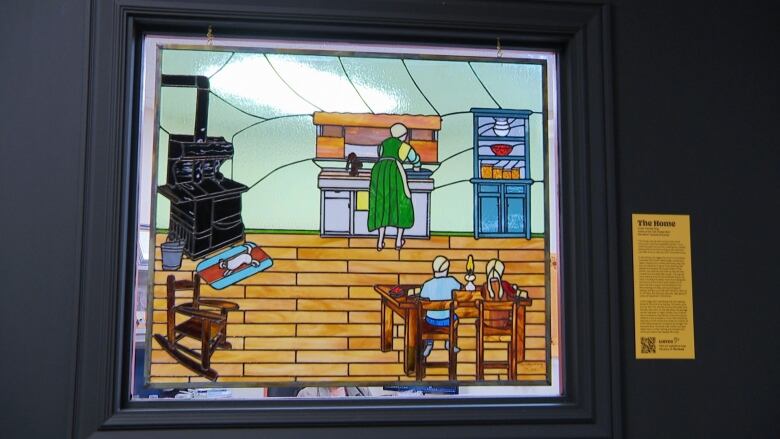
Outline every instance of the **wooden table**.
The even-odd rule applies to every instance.
[[[380,347],[382,352],[392,351],[393,337],[394,314],[398,315],[404,322],[404,356],[403,360],[404,372],[409,376],[415,376],[415,369],[417,346],[418,316],[418,304],[419,296],[409,296],[405,294],[399,297],[393,297],[390,292],[396,285],[375,285],[374,290],[381,296],[380,326],[381,324]],[[533,303],[530,298],[519,299],[518,319],[520,325],[518,337],[524,338],[525,328],[525,308]],[[521,344],[522,348],[517,350],[518,362],[523,360],[524,340]],[[399,285],[405,292],[410,289],[419,288],[419,285]],[[463,317],[476,317],[476,308],[474,308]]]
[[[417,296],[407,296],[395,297],[391,296],[389,291],[397,285],[375,285],[374,289],[381,297],[381,323],[380,348],[382,352],[388,352],[392,350],[393,338],[393,317],[396,313],[404,322],[404,356],[403,360],[404,372],[409,376],[415,376],[415,364],[416,360],[418,320]],[[405,291],[414,288],[419,288],[419,285],[399,285]]]

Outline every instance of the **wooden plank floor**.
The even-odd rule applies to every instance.
[[[375,284],[419,284],[431,277],[431,262],[438,254],[451,258],[451,274],[463,283],[467,255],[474,255],[478,285],[483,284],[486,261],[499,257],[506,265],[505,279],[528,290],[534,301],[526,313],[526,361],[519,364],[519,380],[544,380],[546,367],[545,324],[546,317],[544,243],[543,239],[482,239],[436,236],[428,240],[409,239],[401,252],[389,247],[377,253],[374,239],[350,238],[322,238],[317,235],[253,234],[245,238],[261,246],[274,260],[274,265],[268,270],[222,290],[202,287],[203,298],[222,298],[238,303],[240,311],[231,313],[227,332],[234,349],[217,351],[212,358],[212,366],[220,373],[219,382],[266,383],[288,381],[408,381],[402,370],[403,326],[396,323],[392,352],[381,352],[379,348],[380,320],[380,299],[371,286]],[[158,234],[157,241],[153,298],[153,333],[165,334],[165,279],[172,273],[179,279],[189,278],[197,263],[185,258],[179,272],[161,271],[159,244],[165,240],[165,234]],[[154,342],[151,358],[151,383],[200,382],[204,380],[178,364]],[[475,327],[464,320],[459,333],[458,379],[465,380],[475,379]],[[505,343],[486,343],[486,360],[506,359]],[[437,342],[430,361],[446,361],[446,354],[442,342]],[[426,380],[446,380],[446,370],[429,368]],[[488,370],[486,380],[506,379],[506,371]],[[190,292],[179,292],[182,301],[187,300]]]

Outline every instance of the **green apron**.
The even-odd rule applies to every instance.
[[[382,152],[378,162],[372,167],[369,192],[368,230],[373,231],[381,227],[392,226],[399,228],[410,228],[414,222],[414,212],[411,198],[407,195],[408,191],[405,178],[401,164],[402,160],[399,156],[399,150],[402,145],[402,141],[394,136],[384,140],[381,145]]]

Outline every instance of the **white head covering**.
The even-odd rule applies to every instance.
[[[407,127],[401,123],[396,123],[390,127],[390,132],[393,137],[400,138],[405,135],[407,134]]]
[[[500,260],[496,259],[492,259],[486,264],[487,286],[490,298],[494,298],[497,292],[498,298],[502,298],[504,293],[502,284],[499,281],[499,288],[498,292],[493,291],[491,281],[491,279],[497,279],[500,281],[503,275],[505,268],[504,264]]]
[[[487,262],[486,268],[486,272],[488,279],[495,278],[500,279],[503,275],[505,268],[504,263],[497,259],[492,259]]]
[[[440,255],[436,257],[433,261],[432,266],[434,274],[445,273],[448,271],[450,264],[449,260],[445,257]]]

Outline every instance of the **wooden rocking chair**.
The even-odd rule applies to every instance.
[[[200,276],[196,273],[191,280],[176,280],[172,274],[167,277],[167,335],[154,334],[154,337],[164,350],[184,366],[196,373],[212,381],[218,379],[218,373],[210,367],[210,359],[216,349],[232,349],[231,344],[226,341],[227,312],[239,309],[236,303],[220,300],[200,298]],[[193,290],[193,302],[175,305],[176,290]],[[178,342],[186,337],[199,340],[201,344],[200,350],[191,349]],[[187,320],[177,325],[176,320],[177,314],[189,317]]]

